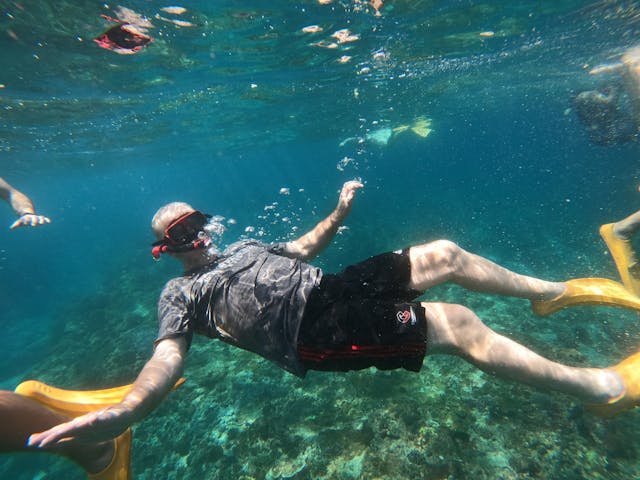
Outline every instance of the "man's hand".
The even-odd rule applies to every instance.
[[[299,238],[287,243],[285,249],[285,254],[292,258],[297,258],[303,261],[309,261],[316,257],[330,242],[334,237],[339,227],[350,212],[355,196],[356,191],[364,186],[362,183],[355,180],[345,182],[342,188],[337,205],[333,212],[327,217],[321,221],[311,230]]]
[[[110,440],[122,434],[131,424],[131,416],[128,410],[119,405],[115,405],[88,413],[65,423],[56,426],[44,432],[32,434],[27,442],[30,447],[42,448],[58,444],[77,441],[82,442],[96,442]]]
[[[14,229],[18,227],[25,226],[31,226],[33,227],[52,222],[49,218],[45,216],[34,214],[24,214],[13,223],[10,227],[10,229]]]
[[[185,337],[162,339],[156,346],[153,356],[146,364],[138,376],[131,389],[120,403],[82,415],[68,422],[56,426],[44,432],[31,434],[27,445],[40,448],[72,441],[85,442],[105,441],[117,437],[133,424],[145,417],[162,402],[170,391],[184,382],[180,379],[188,346]]]
[[[357,189],[363,188],[363,184],[360,182],[355,180],[351,180],[344,183],[339,198],[338,205],[336,208],[336,212],[341,219],[347,216],[351,210]]]

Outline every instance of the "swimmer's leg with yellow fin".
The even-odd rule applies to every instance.
[[[95,410],[119,403],[133,389],[133,384],[108,389],[85,391],[64,390],[33,380],[22,382],[15,390],[15,393],[34,401],[59,415],[66,417],[74,418]],[[114,440],[114,450],[112,459],[108,466],[101,471],[93,474],[88,474],[88,478],[92,480],[130,480],[130,454],[132,438],[132,432],[129,428]],[[174,390],[185,382],[182,377],[174,386]]]
[[[538,315],[545,316],[567,307],[574,306],[607,306],[625,308],[640,311],[640,298],[628,290],[620,283],[610,279],[602,278],[579,278],[565,282],[565,291],[557,297],[550,300],[531,301],[533,311]]]
[[[631,356],[612,368],[620,377],[624,384],[624,392],[606,404],[593,405],[589,405],[588,408],[591,412],[602,417],[609,418],[640,405],[640,352]]]
[[[640,296],[640,264],[631,243],[631,237],[640,227],[640,212],[637,212],[616,223],[607,224],[600,226],[600,233],[608,248],[613,258],[622,281],[627,289]],[[605,405],[595,405],[589,407],[591,411],[601,416],[610,417],[634,407],[640,404],[640,351],[612,368],[623,380],[625,387],[624,394]]]
[[[640,227],[640,212],[637,212],[618,222],[600,226],[600,233],[608,248],[613,258],[623,284],[606,279],[592,278],[569,280],[566,284],[567,288],[560,296],[549,301],[536,301],[532,302],[534,312],[540,315],[547,315],[566,307],[580,305],[597,305],[614,306],[636,310],[640,310],[638,307],[640,295],[640,263],[633,249],[630,238]]]

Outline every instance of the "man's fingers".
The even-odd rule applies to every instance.
[[[48,223],[50,223],[50,219],[47,217],[40,215],[34,216],[34,218],[32,221],[32,226],[42,225]]]
[[[25,214],[11,224],[10,229],[14,229],[21,226],[31,226],[33,227],[52,222],[49,218],[41,215],[29,214]]]
[[[347,181],[343,186],[342,193],[345,194],[353,195],[357,189],[362,188],[363,188],[363,184],[359,182],[355,181]]]
[[[28,439],[27,445],[31,447],[42,448],[52,444],[70,440],[73,438],[66,435],[66,424],[62,424],[44,432],[33,434]]]
[[[352,180],[346,182],[343,187],[348,189],[361,188],[363,187],[363,184],[360,182],[356,180]]]
[[[45,447],[50,445],[63,443],[74,440],[82,436],[93,423],[95,418],[95,412],[76,418],[68,422],[60,424],[50,429],[43,432],[33,434],[29,437],[27,445],[39,448]]]
[[[343,197],[345,201],[350,202],[355,198],[356,190],[362,188],[363,184],[359,182],[355,181],[349,181],[344,184],[343,189],[341,193],[341,197]]]

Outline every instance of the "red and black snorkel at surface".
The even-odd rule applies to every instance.
[[[117,23],[118,25],[113,26],[103,33],[93,39],[100,47],[113,51],[120,54],[132,54],[137,53],[153,41],[151,37],[145,34],[146,29],[139,28],[134,25],[103,15],[101,16],[109,21]]]
[[[209,244],[209,238],[205,235],[201,236],[200,234],[211,216],[196,210],[187,213],[179,217],[170,224],[165,230],[163,238],[153,243],[151,253],[154,259],[158,260],[163,253],[181,253],[199,249],[206,248]]]

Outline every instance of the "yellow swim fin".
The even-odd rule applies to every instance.
[[[403,132],[409,130],[410,127],[407,125],[401,125],[392,129],[393,134],[395,135]]]
[[[607,246],[613,258],[619,273],[622,282],[628,290],[635,294],[640,296],[640,278],[634,277],[633,267],[638,267],[638,260],[635,255],[630,240],[617,237],[613,231],[613,224],[605,224],[600,227],[600,234]]]
[[[418,117],[415,122],[411,127],[411,131],[422,138],[426,138],[432,131],[431,126],[432,122],[431,119],[424,117]]]
[[[88,480],[129,480],[130,476],[130,455],[132,440],[132,431],[129,427],[125,432],[114,440],[114,454],[111,463],[102,471],[88,475]]]
[[[566,290],[559,296],[551,300],[543,301],[532,301],[532,308],[535,313],[542,316],[548,315],[566,307],[584,305],[595,305],[619,307],[631,309],[640,311],[640,298],[630,292],[620,283],[609,279],[601,278],[583,278],[570,280],[566,282]]]
[[[34,399],[43,405],[61,414],[74,418],[95,410],[119,403],[129,392],[133,388],[132,384],[106,389],[87,391],[77,391],[60,389],[35,380],[29,380],[22,383],[15,389],[15,393]],[[185,379],[181,377],[173,387],[173,391],[184,383]]]
[[[20,384],[15,390],[16,393],[33,399],[37,401],[50,409],[67,416],[75,418],[89,412],[115,404],[120,402],[132,388],[133,384],[108,389],[89,391],[77,391],[60,389],[35,380],[28,380]]]
[[[635,407],[640,403],[640,352],[631,356],[612,368],[623,379],[625,390],[623,394],[606,404],[596,405],[589,405],[587,408],[593,413],[603,417],[608,418]]]
[[[30,380],[20,383],[14,392],[32,399],[52,410],[67,416],[75,418],[91,411],[119,403],[133,389],[133,384],[107,389],[88,391],[77,391],[60,389],[35,380]],[[123,434],[114,439],[114,453],[111,463],[102,471],[88,475],[89,480],[130,480],[130,455],[132,440],[132,431],[129,427]],[[184,383],[185,378],[179,378],[172,390],[176,389]]]

